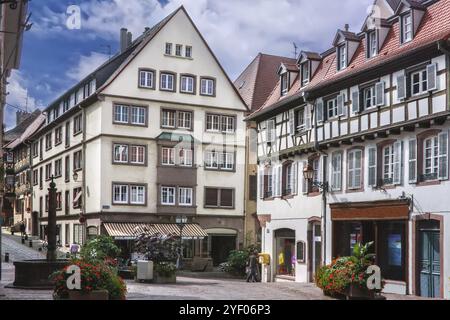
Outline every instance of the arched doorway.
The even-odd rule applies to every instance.
[[[216,266],[221,263],[226,262],[231,251],[237,249],[237,231],[233,229],[223,228],[212,228],[204,230],[208,233],[207,245],[208,251],[213,261],[213,265]]]
[[[295,277],[296,254],[295,253],[295,230],[290,229],[286,228],[282,228],[274,231],[275,251],[274,257],[275,263],[275,276],[290,276]]]

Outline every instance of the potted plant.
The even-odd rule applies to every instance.
[[[344,296],[349,299],[375,299],[380,290],[369,290],[367,286],[367,280],[370,275],[366,273],[368,267],[373,264],[374,259],[374,255],[367,252],[374,242],[370,242],[364,245],[357,243],[354,248],[352,256],[346,257],[341,257],[333,260],[331,264],[320,267],[315,276],[315,281],[317,286],[322,289],[325,295],[333,296],[337,297]]]
[[[176,283],[176,266],[174,263],[170,262],[161,262],[155,265],[155,273],[154,282],[157,283]]]

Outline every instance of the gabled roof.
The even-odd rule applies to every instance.
[[[234,82],[235,85],[241,96],[252,112],[260,108],[270,94],[271,94],[279,79],[277,73],[277,69],[282,62],[293,64],[295,63],[295,59],[285,57],[259,53]]]
[[[20,137],[31,123],[41,114],[41,111],[37,109],[31,113],[21,122],[15,127],[5,132],[3,136],[3,142],[9,143],[10,142]]]
[[[359,41],[360,39],[355,33],[348,31],[343,31],[345,30],[338,29],[333,42],[333,46],[337,46],[338,45],[338,41],[341,37],[349,41]]]
[[[37,115],[34,119],[27,127],[23,133],[17,138],[13,140],[3,147],[6,149],[13,149],[22,143],[24,143],[30,137],[45,123],[46,117],[40,111],[41,110],[36,110],[40,112],[37,113]]]
[[[427,8],[420,2],[424,2],[423,1],[407,0],[400,0],[395,10],[395,14],[398,14],[400,10],[403,6],[406,6],[413,9],[424,10]],[[445,1],[447,0],[442,0]]]
[[[305,60],[313,60],[320,61],[322,58],[320,54],[315,52],[303,51],[301,51],[299,56],[297,60],[297,63],[300,63],[304,61]]]

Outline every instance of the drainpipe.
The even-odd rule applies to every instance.
[[[82,112],[82,198],[82,207],[81,205],[82,216],[85,217],[86,213],[86,205],[87,201],[86,190],[86,138],[86,114],[85,110],[82,106],[81,102],[78,107]],[[87,218],[84,223],[83,238],[83,243],[85,244],[87,240]]]

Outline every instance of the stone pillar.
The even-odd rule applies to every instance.
[[[48,245],[47,250],[47,260],[52,261],[56,260],[56,189],[56,185],[54,182],[54,178],[52,175],[50,186],[48,189],[48,215],[47,238]]]

